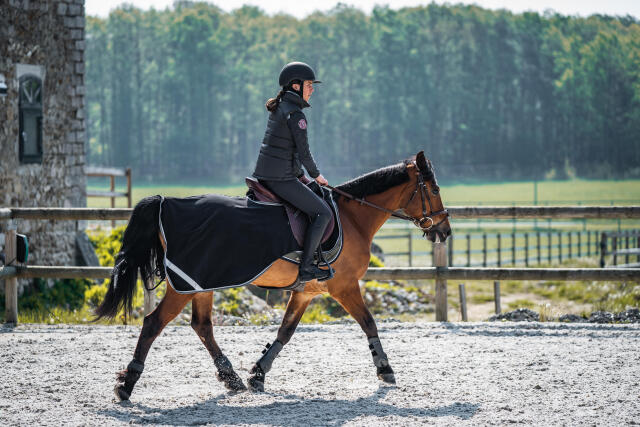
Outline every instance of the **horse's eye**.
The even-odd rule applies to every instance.
[[[434,187],[432,190],[432,192],[434,195],[438,195],[439,193],[439,189],[438,187]]]

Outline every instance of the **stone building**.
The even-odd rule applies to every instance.
[[[86,207],[85,153],[84,66],[84,0],[0,0],[0,207]],[[76,265],[76,233],[78,226],[75,221],[36,221],[16,220],[14,224],[19,232],[29,236],[29,264],[48,265]],[[10,225],[0,220],[1,233]],[[4,245],[4,238],[0,236],[0,245]]]

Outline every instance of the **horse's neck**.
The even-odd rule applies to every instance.
[[[390,217],[390,213],[366,205],[362,205],[355,201],[349,200],[343,197],[340,204],[341,216],[347,215],[350,218],[352,223],[361,235],[371,242],[375,234]],[[402,206],[399,206],[406,184],[402,184],[398,186],[393,187],[381,193],[365,197],[366,201],[387,209],[392,210],[398,209]]]

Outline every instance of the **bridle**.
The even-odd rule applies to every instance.
[[[383,207],[367,201],[363,198],[359,198],[329,185],[325,186],[339,194],[357,202],[388,213],[393,217],[411,222],[422,231],[426,235],[428,231],[436,230],[440,231],[439,226],[448,218],[449,214],[446,209],[434,212],[430,195],[422,174],[415,161],[411,162],[415,167],[417,179],[415,188],[411,196],[404,207],[395,211]],[[419,193],[420,193],[422,209],[422,218],[415,218],[400,212],[406,212],[406,209],[414,198]],[[437,217],[439,214],[444,216],[438,223],[434,223],[433,217]],[[429,208],[427,212],[427,204]],[[424,225],[428,222],[428,226]]]

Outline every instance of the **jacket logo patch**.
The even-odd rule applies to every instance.
[[[304,130],[305,129],[307,128],[307,124],[305,119],[300,119],[298,122],[298,124],[299,128]]]

